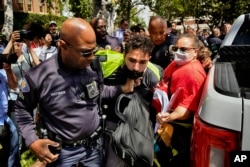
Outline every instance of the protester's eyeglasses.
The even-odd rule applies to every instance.
[[[195,48],[181,47],[173,46],[172,49],[175,53],[178,49],[182,52],[185,52],[190,50],[193,49],[197,49]]]
[[[68,46],[76,51],[82,56],[86,58],[91,56],[91,55],[96,53],[98,51],[98,47],[96,47],[93,49],[85,49],[87,50],[83,52],[81,51],[80,51],[74,47],[72,46],[74,45],[72,45],[66,41],[62,39],[60,40],[62,40],[67,44],[65,45],[69,45]]]

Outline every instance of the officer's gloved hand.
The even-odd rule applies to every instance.
[[[5,125],[0,125],[0,138],[4,138],[7,137],[8,133],[8,127]]]

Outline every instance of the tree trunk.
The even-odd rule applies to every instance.
[[[13,30],[13,11],[12,0],[4,0],[4,24],[2,30],[2,34],[4,34],[5,35],[7,40],[8,40]]]
[[[101,3],[96,2],[95,4],[94,2],[95,7],[95,11],[98,11],[96,12],[95,12],[97,17],[102,18],[106,20],[107,27],[107,31],[109,35],[113,35],[114,33],[114,25],[116,17],[116,13],[115,9],[112,5],[112,1],[110,0],[101,0]],[[99,5],[101,6],[98,6]]]

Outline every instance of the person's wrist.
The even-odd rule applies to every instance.
[[[11,37],[10,40],[11,44],[12,44],[17,41],[15,39]]]
[[[125,85],[121,85],[121,89],[124,94],[126,91],[126,86]]]
[[[5,68],[6,73],[11,74],[12,74],[12,69],[10,68]]]
[[[173,115],[169,114],[166,121],[168,123],[173,121],[172,116]]]
[[[127,85],[123,85],[122,84],[121,89],[123,93],[128,93],[133,92],[133,89],[127,86]]]
[[[134,91],[134,80],[132,79],[127,78],[127,80],[125,84],[121,86],[122,92],[125,93],[129,93]]]

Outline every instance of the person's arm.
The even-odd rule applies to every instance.
[[[135,84],[135,80],[131,79],[128,78],[126,83],[123,85],[110,86],[104,85],[104,88],[102,92],[102,98],[114,98],[121,94],[122,93],[130,93],[134,91],[134,87],[137,86],[138,86],[136,82]]]
[[[134,87],[138,86],[140,83],[134,81],[136,80],[127,78],[127,80],[125,84],[121,86],[121,89],[123,93],[130,93],[134,91]]]
[[[14,31],[11,35],[10,39],[7,45],[3,51],[2,54],[8,54],[12,52],[13,44],[13,43],[19,39],[20,37],[19,31]]]
[[[37,135],[36,129],[36,125],[33,118],[33,110],[37,107],[38,101],[37,92],[38,94],[37,88],[36,90],[37,85],[35,85],[34,81],[31,80],[29,76],[25,76],[29,90],[26,92],[21,92],[23,93],[18,96],[18,98],[15,103],[15,108],[14,106],[15,111],[16,121],[22,135],[24,137],[26,146],[34,153],[39,160],[45,164],[50,163],[56,161],[59,155],[60,154],[52,154],[49,149],[49,146],[58,147],[59,143],[56,142],[49,139],[40,139]]]
[[[47,35],[43,38],[42,39],[43,47],[42,45],[41,53],[39,55],[39,60],[42,61],[43,61],[49,58],[48,56],[47,58],[48,50],[52,49],[50,48],[54,46],[51,46],[52,38],[50,34],[45,34]]]
[[[16,77],[11,68],[11,65],[9,64],[4,63],[3,65],[5,66],[3,66],[6,72],[8,81],[8,85],[11,89],[15,90],[17,87],[17,83],[18,85]]]
[[[24,40],[25,44],[26,42],[27,48],[31,56],[33,61],[32,64],[34,66],[36,66],[40,64],[41,63],[38,56],[34,50],[31,45],[31,41],[27,40]]]
[[[156,118],[158,123],[161,124],[171,122],[177,120],[185,120],[191,117],[192,116],[192,112],[181,106],[178,106],[173,112],[169,113],[168,112],[164,113],[158,113]]]
[[[211,57],[206,57],[205,59],[201,61],[203,68],[208,69],[210,69],[212,67],[213,63],[211,59]]]
[[[50,47],[52,42],[52,38],[51,34],[46,34],[45,38],[41,40],[43,40],[43,45],[47,47],[48,49]]]
[[[37,55],[33,48],[29,47],[31,48],[28,48],[32,58],[33,62],[33,66],[36,66],[40,64],[41,63],[38,56]]]

